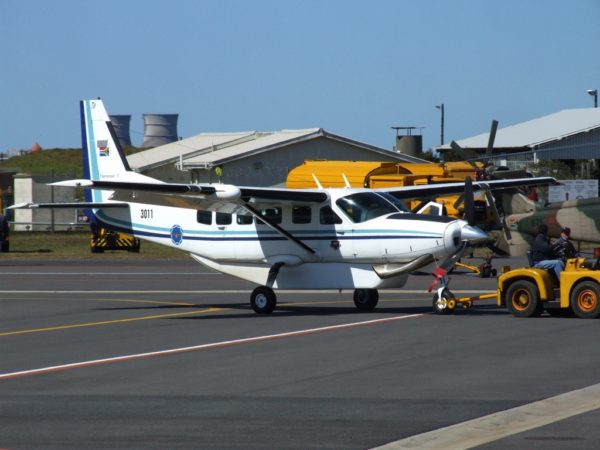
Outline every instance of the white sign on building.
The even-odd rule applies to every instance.
[[[560,202],[564,201],[598,197],[598,180],[594,179],[579,179],[577,180],[558,180],[562,185],[553,186],[549,186],[549,202]]]

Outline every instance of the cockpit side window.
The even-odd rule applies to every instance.
[[[391,213],[395,213],[400,210],[383,197],[373,192],[363,192],[350,195],[340,198],[336,202],[337,206],[355,223],[360,223],[369,220]]]
[[[378,192],[377,194],[383,197],[391,203],[397,208],[401,211],[409,213],[410,212],[411,212],[404,202],[393,195],[387,192]]]

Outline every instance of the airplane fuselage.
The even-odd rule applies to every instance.
[[[96,211],[96,216],[104,226],[133,234],[138,237],[188,252],[198,260],[220,271],[260,284],[266,281],[270,267],[278,263],[284,264],[274,286],[280,288],[354,288],[401,287],[406,281],[406,276],[399,275],[385,280],[373,272],[373,267],[388,264],[397,265],[406,264],[424,255],[431,255],[431,265],[444,260],[458,250],[461,244],[460,234],[465,222],[444,217],[408,213],[378,194],[365,190],[345,190],[333,189],[328,191],[331,201],[313,205],[295,205],[273,202],[272,206],[257,210],[266,223],[241,208],[234,214],[134,203],[130,203],[129,209],[105,209]],[[308,248],[303,248],[274,229],[270,224],[281,227]]]

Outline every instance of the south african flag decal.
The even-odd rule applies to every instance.
[[[110,150],[108,146],[108,141],[106,140],[98,140],[97,143],[97,148],[99,152],[99,156],[109,156]]]

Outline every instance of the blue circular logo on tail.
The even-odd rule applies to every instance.
[[[173,225],[170,231],[171,242],[172,241],[175,245],[179,245],[182,243],[183,239],[183,232],[182,227],[178,225]]]

